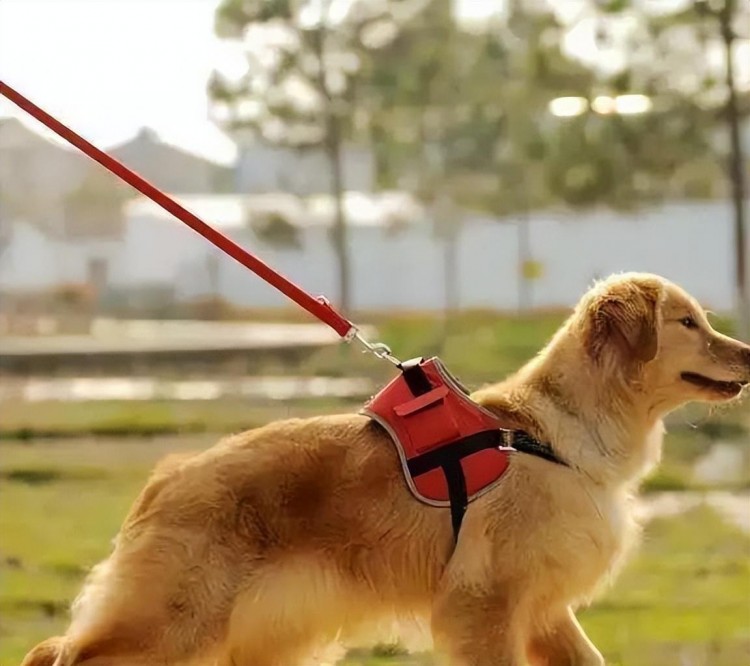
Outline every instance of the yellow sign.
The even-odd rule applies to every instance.
[[[533,280],[541,278],[543,274],[543,265],[541,262],[533,260],[527,260],[522,263],[521,272],[524,279],[529,280]]]

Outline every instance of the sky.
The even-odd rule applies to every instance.
[[[162,139],[204,156],[223,161],[232,160],[234,145],[207,118],[206,81],[214,66],[227,58],[226,48],[213,34],[213,14],[220,0],[0,0],[0,78],[99,146],[109,146],[130,139],[142,125],[152,127]],[[0,98],[0,115],[18,115],[10,103]],[[38,127],[32,119],[29,124]]]
[[[206,81],[214,67],[231,68],[237,56],[233,48],[213,35],[213,15],[220,0],[0,0],[0,78],[99,146],[106,147],[128,140],[143,126],[152,127],[163,140],[212,159],[229,163],[234,157],[234,144],[209,121]],[[466,19],[482,19],[498,0],[456,0],[459,14]],[[569,48],[583,58],[595,48],[591,37],[593,25],[584,22],[569,41]],[[36,123],[0,97],[0,115],[14,115],[49,137]],[[555,0],[575,13],[577,0]],[[679,0],[649,0],[669,5]]]

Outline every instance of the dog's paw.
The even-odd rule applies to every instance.
[[[605,660],[601,654],[597,651],[596,653],[591,653],[586,655],[580,660],[576,662],[577,666],[606,666]]]

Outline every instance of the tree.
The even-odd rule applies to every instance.
[[[519,155],[535,159],[541,169],[548,116],[546,109],[549,98],[562,94],[580,94],[586,91],[592,78],[587,68],[565,56],[560,49],[562,27],[549,10],[529,10],[524,2],[512,2],[507,16],[490,19],[482,28],[469,30],[455,22],[451,0],[433,0],[400,29],[396,38],[379,52],[369,79],[371,126],[379,149],[381,181],[389,185],[396,184],[404,172],[414,171],[420,175],[419,189],[433,190],[438,186],[444,195],[446,188],[459,202],[501,213],[518,208],[516,183],[506,177],[514,172]],[[527,192],[527,201],[544,202],[543,179],[530,178],[532,191]]]
[[[670,3],[668,11],[634,0],[595,0],[588,8],[603,20],[600,38],[606,42],[608,37],[605,23],[626,16],[633,26],[622,45],[628,55],[619,73],[610,80],[652,96],[658,106],[643,122],[649,123],[652,131],[631,135],[628,154],[635,166],[631,174],[644,164],[654,167],[650,172],[656,191],[669,192],[668,179],[678,166],[691,162],[702,162],[706,169],[706,155],[715,160],[724,152],[716,147],[714,129],[723,123],[728,138],[726,156],[726,180],[729,186],[734,217],[736,304],[741,338],[750,339],[750,288],[748,284],[745,200],[746,192],[745,160],[740,139],[741,110],[734,67],[737,42],[750,39],[750,3],[746,0],[684,0],[680,3]],[[719,66],[711,54],[719,55]]]
[[[358,87],[369,51],[376,49],[392,38],[397,29],[398,13],[395,6],[409,3],[392,0],[353,0],[346,2],[326,0],[224,0],[216,12],[216,31],[223,37],[244,38],[247,67],[243,75],[233,81],[217,72],[211,79],[208,92],[222,114],[224,127],[233,130],[248,130],[265,142],[301,149],[322,148],[330,165],[330,192],[335,202],[335,217],[332,232],[332,240],[338,262],[339,284],[338,302],[345,312],[350,308],[350,266],[344,205],[344,181],[342,169],[342,149],[344,140],[356,133]]]
[[[525,239],[527,210],[550,203],[550,195],[544,174],[550,128],[547,106],[550,99],[559,95],[586,94],[593,77],[586,67],[566,57],[560,48],[563,26],[547,8],[529,8],[527,2],[509,2],[506,14],[491,19],[480,29],[469,29],[456,23],[450,0],[433,0],[402,29],[376,60],[370,82],[373,87],[372,120],[380,150],[381,178],[392,185],[404,171],[416,174],[416,181],[408,182],[428,203],[437,198],[440,208],[452,203],[465,207],[480,208],[496,214],[519,214],[519,240]],[[521,269],[529,263],[528,244],[519,242],[519,302],[522,308],[530,302],[529,284]],[[441,233],[444,239],[455,239],[457,235],[443,219]],[[446,267],[451,267],[451,248],[446,246]]]
[[[746,255],[747,239],[745,200],[746,192],[745,159],[740,138],[740,109],[734,69],[734,48],[738,38],[738,32],[734,25],[740,25],[740,19],[745,19],[743,25],[750,25],[750,5],[746,3],[744,12],[737,11],[740,3],[736,0],[725,0],[716,8],[706,0],[696,0],[694,4],[698,14],[716,19],[725,51],[726,108],[724,113],[729,135],[728,173],[731,186],[734,217],[735,241],[735,287],[737,291],[737,305],[740,337],[750,341],[750,289],[748,283],[747,259]],[[750,31],[746,31],[746,38],[750,38]]]

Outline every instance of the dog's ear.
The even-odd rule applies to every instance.
[[[587,309],[587,323],[586,346],[589,353],[594,360],[602,360],[607,353],[613,352],[619,361],[625,363],[645,363],[654,359],[658,349],[659,322],[658,309],[663,287],[657,281],[621,281],[610,286],[591,300]]]

